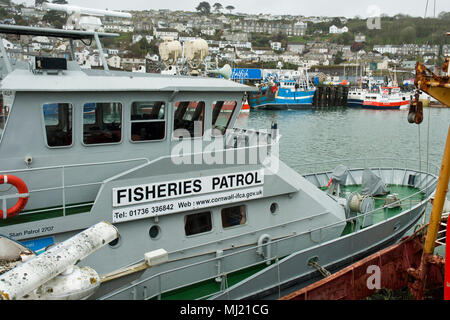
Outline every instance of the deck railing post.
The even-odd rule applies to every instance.
[[[162,285],[161,274],[159,274],[158,277],[158,291],[157,300],[161,300],[162,290]]]
[[[62,166],[62,193],[63,211],[63,216],[67,215],[66,214],[66,210],[65,189],[65,168],[66,167]]]
[[[7,217],[7,209],[6,198],[3,198],[2,201],[3,218],[4,219],[8,218]]]

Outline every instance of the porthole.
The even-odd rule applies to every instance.
[[[120,240],[120,236],[118,237],[114,240],[108,243],[110,247],[114,248],[118,247]]]
[[[151,226],[153,227],[150,227],[149,231],[149,235],[151,239],[155,239],[159,238],[161,230],[159,226],[155,225]]]
[[[276,214],[278,210],[278,204],[276,203],[272,203],[270,206],[270,211],[272,214]]]

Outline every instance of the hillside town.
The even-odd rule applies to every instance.
[[[432,36],[427,43],[417,44],[416,38],[408,34],[408,27],[400,33],[405,36],[396,43],[386,43],[386,39],[377,43],[373,36],[368,39],[369,33],[374,31],[365,26],[365,19],[341,17],[314,17],[262,14],[248,14],[238,13],[234,7],[216,3],[212,6],[207,2],[201,2],[195,11],[148,10],[144,11],[130,11],[132,19],[103,17],[100,31],[117,33],[121,36],[104,42],[108,65],[112,68],[138,72],[159,72],[163,67],[157,47],[164,41],[177,40],[182,44],[189,40],[201,38],[208,42],[209,55],[205,61],[222,65],[227,63],[235,67],[271,68],[296,69],[300,66],[327,74],[338,75],[347,72],[361,72],[379,75],[394,68],[409,73],[414,70],[417,59],[431,66],[440,65],[439,57],[450,54],[450,45],[446,43],[432,43]],[[67,15],[64,13],[42,10],[42,1],[37,1],[34,6],[10,3],[0,8],[0,20],[5,24],[44,27],[66,28]],[[29,39],[27,47],[21,47],[12,39],[3,39],[5,48],[14,54],[20,55],[24,53],[55,55],[67,54],[69,45],[65,42],[40,36]],[[94,68],[101,67],[102,63],[95,46],[87,46],[78,40],[75,46],[75,53],[78,63],[85,68]],[[442,12],[437,19],[432,19],[444,24],[449,18],[449,13]],[[396,16],[390,20],[404,20],[410,17]],[[57,0],[53,3],[68,3]]]

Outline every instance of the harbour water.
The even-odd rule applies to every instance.
[[[436,108],[424,109],[424,121],[419,125],[408,123],[407,118],[408,110],[367,110],[338,107],[333,109],[285,110],[276,111],[270,110],[253,110],[248,114],[241,115],[236,126],[252,129],[269,129],[272,121],[276,121],[281,135],[280,144],[280,159],[290,166],[297,167],[304,163],[323,162],[338,159],[365,158],[378,158],[383,157],[405,159],[421,159],[426,163],[428,147],[428,161],[440,167],[450,119],[450,109]]]
[[[303,164],[314,163],[314,170],[326,169],[321,167],[321,163],[342,159],[359,159],[388,158],[399,159],[404,166],[404,159],[408,159],[408,164],[419,167],[418,159],[422,159],[421,168],[425,170],[428,162],[430,167],[434,165],[440,168],[450,120],[450,109],[442,108],[424,108],[424,121],[419,125],[408,123],[407,118],[408,110],[370,110],[336,107],[336,108],[300,110],[253,110],[248,114],[244,114],[239,117],[237,126],[250,129],[268,129],[273,121],[277,122],[280,135],[279,155],[281,160],[301,173]],[[425,221],[428,221],[432,206],[427,206]],[[443,255],[445,251],[443,247],[437,247],[436,253]],[[408,234],[413,233],[411,229]]]

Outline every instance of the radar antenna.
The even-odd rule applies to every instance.
[[[71,5],[67,5],[51,3],[44,2],[41,7],[45,10],[53,10],[57,11],[66,12],[69,16],[65,28],[69,30],[76,30],[97,31],[102,27],[102,23],[100,17],[113,17],[129,19],[132,17],[130,13],[106,10],[97,9],[82,7]]]

